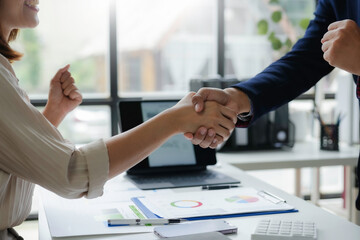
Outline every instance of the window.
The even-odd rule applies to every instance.
[[[97,140],[101,138],[106,138],[111,136],[110,108],[107,106],[98,105],[100,106],[81,106],[76,109],[70,113],[68,115],[63,121],[59,127],[59,131],[61,132],[64,137],[72,142],[79,144],[85,144]]]
[[[14,63],[14,67],[21,86],[26,90],[30,97],[37,106],[45,106],[50,81],[57,71],[66,64],[70,64],[70,70],[75,80],[76,84],[83,94],[85,105],[89,99],[109,98],[110,94],[108,69],[109,49],[109,7],[110,1],[105,0],[100,3],[93,0],[57,0],[41,2],[39,15],[40,23],[37,28],[21,30],[14,47],[25,54],[21,61]],[[59,127],[64,137],[75,143],[81,144],[90,142],[96,139],[111,136],[111,120],[109,106],[82,106],[70,113]]]
[[[268,4],[258,0],[138,0],[131,1],[119,0],[106,0],[99,3],[92,0],[56,0],[49,2],[41,2],[39,15],[40,25],[34,30],[22,30],[14,47],[25,53],[23,60],[14,64],[21,86],[28,92],[35,106],[45,106],[49,82],[58,69],[69,63],[77,85],[84,96],[83,106],[101,105],[110,107],[111,135],[118,133],[118,120],[117,103],[121,97],[159,95],[183,96],[189,89],[189,80],[195,77],[207,77],[217,75],[234,75],[240,80],[248,78],[259,72],[276,58],[276,54],[268,37],[259,34],[257,25],[263,18],[269,22],[269,30],[274,29],[277,37],[285,42],[289,33],[296,32],[296,37],[303,33],[298,23],[305,17],[311,17],[315,4],[313,0],[272,0],[278,4]],[[277,11],[283,12],[281,24],[271,22],[271,14]],[[225,54],[224,58],[220,57],[222,41]],[[61,14],[66,12],[66,18]],[[220,70],[223,65],[225,70]]]
[[[117,33],[119,81],[119,96],[126,96],[138,93],[145,94],[151,92],[179,92],[183,94],[189,90],[189,80],[195,76],[207,76],[215,73],[216,25],[216,2],[212,0],[150,0],[139,0],[127,1],[117,1]]]
[[[289,0],[261,1],[263,0],[226,0],[224,13],[225,23],[225,74],[230,75],[235,75],[240,80],[248,79],[260,72],[272,62],[286,53],[296,40],[304,34],[307,24],[313,17],[313,13],[315,9],[315,2],[312,0],[299,0],[295,1]]]
[[[17,43],[19,46],[14,47],[25,53],[24,58],[20,61],[15,63],[14,67],[20,80],[20,84],[26,89],[31,98],[46,98],[50,79],[54,76],[58,69],[70,63],[71,67],[71,71],[76,81],[77,86],[80,88],[85,97],[100,97],[109,96],[109,79],[107,65],[108,65],[109,11],[109,1],[105,0],[101,2],[90,0],[56,0],[41,2],[39,15],[40,23],[37,28],[28,30],[21,30]]]

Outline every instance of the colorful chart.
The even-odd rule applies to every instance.
[[[94,216],[95,221],[103,222],[106,221],[106,223],[108,219],[124,219],[124,217],[117,209],[113,208],[114,209],[105,209],[101,210],[101,214],[97,215]]]
[[[244,196],[238,195],[240,196],[233,196],[229,198],[226,198],[225,200],[232,203],[250,203],[257,202],[259,199],[257,197],[249,196]]]
[[[171,202],[170,205],[174,207],[181,208],[194,208],[199,207],[203,205],[201,202],[193,200],[178,200],[180,201]]]

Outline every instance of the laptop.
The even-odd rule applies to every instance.
[[[181,134],[172,137],[156,150],[148,157],[127,171],[126,177],[131,181],[139,188],[144,190],[155,189],[185,187],[239,183],[239,181],[226,175],[213,170],[207,169],[207,166],[216,164],[216,154],[215,150],[209,148],[205,149],[194,145]],[[147,100],[136,98],[124,98],[119,103],[120,127],[122,133],[148,120],[162,111],[175,105],[180,100]]]

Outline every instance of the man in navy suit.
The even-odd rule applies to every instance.
[[[352,73],[358,88],[358,99],[360,94],[360,84],[358,80],[360,73],[360,0],[319,0],[315,13],[315,17],[310,23],[304,37],[295,44],[292,50],[283,57],[269,66],[265,70],[246,82],[242,82],[224,90],[207,88],[200,89],[193,99],[195,110],[201,113],[204,101],[213,100],[227,106],[238,114],[239,118],[236,127],[247,127],[262,115],[292,100],[312,87],[324,76],[337,67]],[[184,135],[194,143],[203,147],[215,147],[224,140],[216,137],[215,131],[200,128],[194,135],[188,133]],[[356,207],[360,211],[360,196],[357,196]],[[358,166],[356,175],[359,181],[360,171]]]

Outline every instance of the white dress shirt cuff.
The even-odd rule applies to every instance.
[[[85,145],[79,149],[85,156],[88,166],[89,181],[89,185],[88,192],[86,198],[95,198],[101,196],[103,193],[103,189],[104,185],[108,179],[109,167],[109,160],[107,148],[103,139],[100,140],[96,141],[89,144]]]

